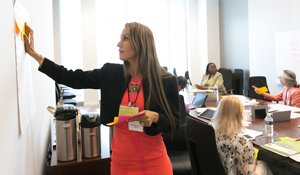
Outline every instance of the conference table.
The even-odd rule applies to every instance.
[[[283,137],[300,138],[300,128],[297,127],[300,125],[300,118],[296,118],[289,121],[285,122],[274,123],[274,130],[279,136],[273,139],[264,137],[257,137],[252,142],[255,147],[259,149],[258,160],[262,160],[266,161],[268,165],[271,169],[273,171],[274,175],[278,174],[279,175],[283,174],[286,175],[291,175],[300,174],[300,162],[297,162],[287,157],[282,156],[267,150],[261,147],[263,145],[271,142],[278,141],[278,138]],[[264,128],[264,120],[256,118],[251,117],[250,121],[250,125],[245,127],[252,130],[259,131],[263,132]],[[189,115],[207,123],[211,121],[204,118],[199,117],[197,112],[195,109],[190,111]],[[212,101],[210,102],[205,102],[206,107],[217,107],[217,101]],[[186,103],[190,103],[193,99],[193,95],[189,94],[190,95],[184,95],[185,101]],[[257,99],[255,100],[260,103],[257,105],[264,105],[275,104],[268,101],[259,100]],[[224,94],[220,95],[220,101],[223,95]]]

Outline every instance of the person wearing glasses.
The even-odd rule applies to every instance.
[[[213,126],[215,130],[217,148],[224,168],[228,175],[271,175],[273,174],[266,162],[259,160],[255,160],[255,151],[251,141],[244,136],[242,129],[244,129],[243,122],[242,123],[243,118],[242,114],[244,107],[241,101],[237,97],[231,96],[227,96],[222,99],[217,107],[213,117]]]
[[[284,87],[282,91],[276,95],[274,95],[267,93],[263,93],[259,95],[263,95],[265,99],[271,100],[274,101],[283,101],[284,105],[292,106],[296,107],[300,107],[300,89],[296,79],[296,75],[293,71],[289,70],[284,70],[278,78],[280,79],[280,82]],[[253,85],[252,88],[254,88],[255,92],[258,93],[258,87],[257,87]]]
[[[223,83],[223,77],[221,73],[217,72],[217,69],[215,64],[213,63],[208,63],[207,67],[206,68],[206,73],[203,75],[202,80],[200,86],[199,84],[195,84],[195,86],[197,89],[204,90],[213,90],[216,84],[217,86],[219,91],[224,92],[226,92],[226,89]]]
[[[85,71],[78,69],[74,71],[58,65],[37,53],[34,49],[33,31],[26,23],[25,40],[25,50],[31,56],[40,64],[39,70],[57,82],[76,89],[100,89],[101,93],[100,122],[104,125],[113,122],[115,117],[119,116],[119,112],[122,112],[128,116],[140,115],[127,121],[115,124],[113,138],[111,148],[112,152],[111,159],[111,175],[156,174],[173,175],[172,166],[165,147],[161,134],[165,132],[171,132],[171,138],[179,124],[179,100],[177,78],[165,71],[159,64],[152,32],[147,26],[134,22],[126,24],[121,34],[119,43],[117,45],[119,49],[119,57],[123,64],[117,64],[107,63],[101,68]]]

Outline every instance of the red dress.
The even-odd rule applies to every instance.
[[[147,135],[144,131],[142,132],[132,131],[128,129],[128,122],[125,122],[115,125],[111,149],[112,149],[111,162],[111,175],[173,175],[172,166],[166,151],[166,149],[161,135],[151,136]],[[144,110],[144,100],[142,84],[138,84],[140,87],[140,91],[138,97],[136,101],[136,106],[139,107],[139,111]],[[128,90],[125,91],[121,104],[122,105],[128,105]],[[136,98],[136,94],[130,94],[130,101],[134,102]],[[135,83],[141,82],[142,78],[138,78],[130,80]],[[129,87],[133,84],[130,82],[128,86]]]

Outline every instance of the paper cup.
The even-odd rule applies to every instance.
[[[250,122],[250,110],[244,110],[243,113],[243,120],[246,121]]]

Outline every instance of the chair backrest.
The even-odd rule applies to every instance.
[[[233,84],[234,94],[244,95],[244,87],[243,89],[244,81],[244,76],[243,69],[235,69],[233,75],[232,73],[233,77]]]
[[[192,85],[191,78],[190,80],[189,72],[187,70],[185,73],[185,77],[187,81],[188,84]]]
[[[259,88],[265,86],[266,86],[268,90],[269,89],[267,83],[266,77],[264,76],[251,76],[253,77],[249,77],[249,97],[252,98],[258,99],[265,100],[267,99],[264,99],[264,96],[260,95],[257,94],[252,87],[252,85],[253,85]],[[266,93],[270,93],[269,91]],[[267,101],[271,101],[269,100],[267,100]]]
[[[217,149],[215,137],[215,132],[213,127],[203,122],[199,119],[194,117],[188,116],[186,118],[186,135],[187,145],[189,150],[190,160],[191,158],[192,173],[196,175],[204,175],[213,174],[222,175],[226,175],[226,173],[222,163]]]
[[[175,69],[174,67],[173,72],[173,74],[176,78],[177,76],[176,67]]]
[[[233,77],[231,69],[221,68],[220,69],[219,67],[218,72],[222,74],[224,82],[224,87],[225,85],[226,90],[233,89]]]
[[[180,120],[180,124],[184,124],[185,122],[185,117],[187,116],[187,112],[185,106],[184,97],[181,95],[179,95],[179,106]]]

